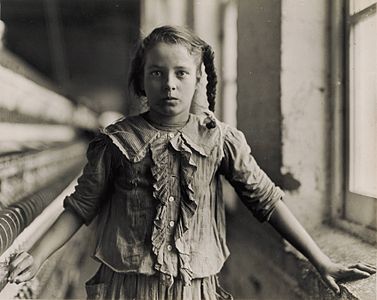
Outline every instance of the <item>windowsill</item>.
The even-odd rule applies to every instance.
[[[244,209],[240,209],[232,213],[227,212],[227,236],[228,244],[231,254],[220,275],[220,280],[224,287],[237,299],[288,299],[293,300],[309,299],[313,300],[350,299],[354,300],[359,299],[365,300],[376,299],[376,274],[366,279],[341,284],[341,296],[336,295],[324,284],[319,274],[306,258],[285,241],[281,237],[270,225],[259,223],[256,219],[252,218],[249,212]],[[310,233],[323,251],[335,262],[348,266],[361,262],[376,265],[377,249],[373,246],[362,241],[358,238],[333,226],[321,225],[310,231]]]
[[[338,229],[325,225],[323,225],[311,234],[322,250],[335,262],[341,263],[346,266],[350,266],[360,262],[376,265],[377,249],[373,246],[360,240],[360,239]],[[361,299],[363,300],[376,299],[376,274],[375,274],[366,279],[359,280],[340,284],[341,288],[341,296],[337,298],[334,294],[334,299]],[[292,253],[301,260],[305,260],[302,255],[297,252],[292,246],[288,245],[287,246],[286,250]],[[313,267],[309,265],[309,270],[315,272]],[[313,277],[319,279],[319,275],[317,274]],[[331,299],[330,297],[325,299]]]
[[[377,234],[376,230],[371,229],[349,221],[347,220],[336,218],[337,219],[333,220],[333,224],[337,227],[349,233],[358,237],[364,241],[370,244],[376,245],[377,243]]]

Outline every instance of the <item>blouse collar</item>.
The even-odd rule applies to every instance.
[[[109,136],[117,147],[125,154],[127,158],[134,162],[140,161],[145,155],[151,143],[160,137],[160,130],[153,127],[143,116],[139,115],[137,116],[125,117],[103,129],[103,133]],[[219,133],[218,126],[212,129],[208,129],[205,124],[206,115],[198,115],[190,114],[188,122],[181,128],[177,130],[178,133],[169,141],[176,150],[181,138],[192,150],[193,150],[203,156],[209,156],[213,149],[218,144],[219,138]]]

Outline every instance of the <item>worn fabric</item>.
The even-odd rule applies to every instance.
[[[185,286],[183,281],[179,279],[175,280],[172,286],[165,285],[162,278],[156,274],[154,275],[148,275],[133,273],[121,273],[115,272],[103,264],[96,274],[86,284],[88,299],[100,299],[151,300],[157,299],[162,300],[229,300],[233,299],[231,295],[224,290],[219,284],[217,276],[212,276],[204,278],[193,279],[190,286]]]
[[[219,272],[229,254],[225,236],[225,215],[219,175],[224,175],[233,186],[243,202],[260,222],[268,220],[277,201],[282,198],[283,194],[257,165],[243,134],[235,128],[220,122],[212,130],[205,127],[203,116],[191,115],[186,125],[179,129],[157,128],[147,121],[144,115],[125,118],[106,128],[103,133],[91,142],[87,153],[88,161],[74,193],[65,199],[63,206],[74,211],[88,224],[99,214],[98,238],[94,257],[116,272],[133,272],[146,275],[163,274],[173,282],[173,278],[181,278],[185,284],[190,284],[192,279],[209,277]]]

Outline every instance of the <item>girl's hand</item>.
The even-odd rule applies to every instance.
[[[347,267],[342,265],[331,262],[322,267],[319,271],[322,277],[325,282],[335,293],[340,294],[340,288],[336,282],[343,281],[341,282],[357,280],[368,277],[376,272],[376,267],[368,264],[364,264],[360,263]]]
[[[40,264],[36,262],[32,255],[27,252],[23,251],[23,252],[19,253],[12,258],[9,264],[9,272],[8,281],[12,283],[18,283],[32,279],[36,274],[40,267]]]

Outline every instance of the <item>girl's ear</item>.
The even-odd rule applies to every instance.
[[[196,77],[196,89],[202,88],[201,87],[201,86],[203,83],[204,78],[203,73],[205,73],[205,68],[203,63],[200,63],[199,67],[198,68],[196,74],[197,72]]]
[[[197,90],[199,87],[201,80],[201,76],[197,76],[196,79],[196,85],[195,89]]]

